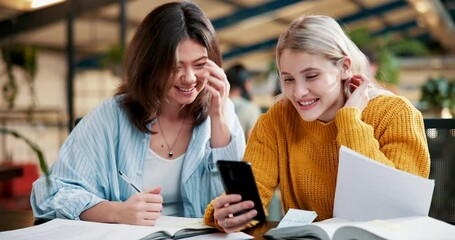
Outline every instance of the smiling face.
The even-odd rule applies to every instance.
[[[208,59],[207,49],[196,41],[187,38],[180,43],[177,49],[177,64],[178,70],[173,80],[173,83],[167,94],[169,104],[174,105],[186,105],[192,103],[205,86],[207,79],[208,71],[204,69],[205,66]]]
[[[308,121],[312,121],[319,120],[324,122],[328,122],[334,119],[337,111],[344,106],[345,100],[342,89],[341,68],[330,61],[321,56],[312,54],[285,49],[282,53],[279,59],[280,69],[280,78],[283,94],[291,101],[303,120]]]

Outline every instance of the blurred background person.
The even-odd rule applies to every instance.
[[[229,68],[226,72],[227,78],[231,86],[229,94],[230,98],[234,104],[236,114],[237,114],[240,121],[242,127],[245,133],[245,137],[247,140],[250,135],[253,128],[257,120],[261,113],[261,110],[259,106],[251,100],[251,76],[249,72],[243,65],[239,64],[235,64]]]

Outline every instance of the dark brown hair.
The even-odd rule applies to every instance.
[[[159,115],[161,104],[166,101],[166,94],[172,84],[172,80],[177,68],[177,60],[176,51],[179,44],[182,40],[190,39],[194,40],[207,48],[209,58],[221,67],[222,63],[221,54],[213,26],[210,21],[201,9],[193,3],[185,1],[168,3],[161,5],[148,14],[139,26],[127,49],[124,62],[124,79],[115,95],[122,95],[120,99],[122,107],[126,110],[133,124],[141,131],[151,133],[147,126],[154,116]],[[204,89],[197,97],[194,102],[186,106],[196,125],[202,123],[207,117],[209,100],[207,91]]]

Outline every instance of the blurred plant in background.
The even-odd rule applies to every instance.
[[[452,116],[455,116],[455,79],[450,80],[444,77],[440,77],[438,78],[429,78],[421,87],[421,96],[420,100],[425,110],[432,110],[440,113],[444,108],[448,109]]]
[[[14,73],[14,67],[18,67],[24,73],[24,77],[26,81],[30,96],[31,102],[30,109],[33,109],[36,105],[35,78],[37,71],[38,66],[38,62],[37,58],[38,52],[36,47],[25,45],[6,45],[1,48],[2,58],[5,64],[6,76],[6,82],[2,84],[2,95],[3,99],[7,102],[8,109],[12,109],[15,105],[15,101],[20,91],[16,76]]]
[[[417,40],[404,38],[399,39],[395,39],[389,34],[382,36],[375,36],[366,28],[359,28],[349,32],[349,35],[353,42],[362,50],[368,51],[375,55],[378,66],[378,70],[376,74],[376,79],[381,82],[396,85],[399,81],[399,71],[400,65],[398,57],[401,56],[422,56],[430,54],[428,48],[421,42]]]
[[[111,46],[103,56],[100,63],[101,67],[109,69],[115,76],[122,77],[122,72],[123,74],[122,68],[123,60],[125,53],[125,47],[119,44],[116,44]]]
[[[36,155],[38,159],[40,168],[44,174],[48,179],[49,174],[49,170],[44,154],[38,145],[34,143],[24,136],[18,132],[14,130],[5,128],[4,127],[0,127],[0,134],[5,134],[10,135],[18,139],[22,140],[33,150]]]
[[[7,75],[3,84],[2,82],[2,98],[6,101],[8,110],[12,110],[15,106],[15,102],[20,91],[19,85],[15,73],[15,68],[19,68],[23,74],[31,101],[29,115],[29,121],[33,117],[32,113],[36,106],[35,78],[38,66],[38,52],[36,47],[25,45],[15,45],[14,44],[2,46],[1,49],[2,59],[5,65],[5,73],[2,72],[0,80],[4,80],[3,76]],[[46,160],[44,154],[39,146],[17,131],[0,126],[0,134],[9,135],[24,141],[33,151],[37,157],[41,171],[48,177],[49,172]]]

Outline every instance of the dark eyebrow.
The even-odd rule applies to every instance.
[[[208,58],[208,56],[203,56],[199,58],[194,60],[193,62],[192,60],[193,63],[196,62],[203,60],[209,59]],[[179,63],[182,63],[182,61],[179,61]]]
[[[196,62],[203,59],[207,59],[210,57],[204,56],[201,57],[197,59],[196,59],[195,63]]]
[[[195,62],[202,60],[204,60],[208,59],[208,56],[203,56],[199,58],[194,61]]]

